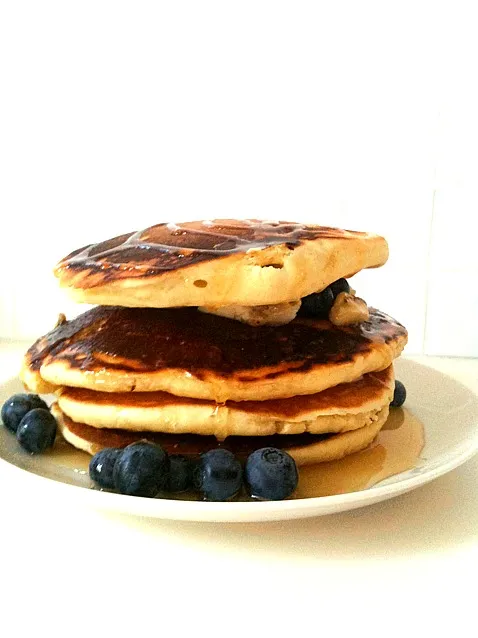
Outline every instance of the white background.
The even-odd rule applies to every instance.
[[[242,216],[302,220],[382,233],[390,240],[391,258],[384,268],[361,273],[354,285],[366,299],[406,323],[410,333],[408,352],[478,356],[477,232],[478,121],[477,79],[478,31],[473,2],[346,1],[174,0],[170,1],[0,0],[0,337],[32,339],[52,327],[58,311],[76,312],[57,289],[51,270],[58,259],[80,245],[164,220]],[[104,514],[53,499],[5,477],[1,482],[0,635],[101,636],[305,636],[467,636],[476,633],[476,577],[478,563],[476,461],[410,494],[351,513],[307,521],[291,529],[286,521],[268,526],[195,526]],[[0,373],[8,364],[8,347],[0,356]],[[477,379],[470,366],[462,381]],[[450,373],[457,360],[447,361]]]
[[[383,233],[390,242],[391,258],[384,268],[359,274],[354,285],[362,296],[404,322],[411,332],[408,352],[478,356],[478,313],[476,236],[478,145],[476,82],[477,36],[472,3],[446,2],[229,2],[100,2],[23,2],[19,0],[0,3],[0,179],[1,251],[0,337],[32,339],[52,326],[59,311],[76,312],[57,289],[51,270],[58,259],[78,246],[165,220],[243,216],[307,221]]]

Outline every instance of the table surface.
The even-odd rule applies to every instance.
[[[304,520],[254,524],[212,524],[163,521],[102,512],[84,505],[53,502],[39,492],[31,493],[31,482],[9,484],[11,477],[0,464],[1,524],[0,597],[0,635],[22,636],[43,626],[50,636],[74,636],[94,632],[95,636],[157,634],[173,631],[180,636],[193,632],[200,635],[290,635],[300,630],[324,633],[385,636],[431,634],[475,635],[475,575],[478,569],[478,455],[456,470],[403,496],[350,512]],[[466,359],[417,357],[413,358],[450,375],[478,392],[478,360]],[[24,345],[1,343],[0,381],[18,365]]]

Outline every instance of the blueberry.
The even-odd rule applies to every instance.
[[[334,299],[339,294],[342,292],[350,293],[350,286],[348,282],[345,278],[341,278],[336,281],[330,285],[330,288],[334,296]]]
[[[116,461],[113,471],[114,486],[120,493],[137,496],[154,497],[163,489],[169,470],[169,459],[166,453],[160,446],[147,442],[141,441],[127,446]]]
[[[294,459],[286,452],[277,448],[267,447],[256,450],[248,457],[245,467],[245,479],[246,485],[251,495],[266,500],[283,500],[292,494],[296,488],[298,483],[298,471]]]
[[[242,482],[242,470],[241,465],[232,452],[224,449],[218,448],[209,451],[201,455],[199,462],[194,468],[193,477],[194,487],[203,493],[205,499],[211,501],[225,501],[231,498],[238,493],[241,488]]]
[[[192,463],[186,456],[180,455],[169,455],[170,466],[168,475],[165,486],[165,491],[174,493],[183,492],[191,488],[192,486]]]
[[[315,317],[321,319],[327,319],[331,308],[334,302],[334,296],[330,287],[329,287],[318,293],[314,293],[303,298],[299,312],[300,315],[304,316]]]
[[[401,407],[404,403],[406,399],[406,389],[403,383],[397,380],[396,379],[395,384],[394,394],[392,402],[390,403],[391,407]]]
[[[11,396],[3,405],[1,411],[1,417],[5,426],[14,433],[16,433],[21,420],[30,411],[35,408],[42,408],[48,410],[47,404],[36,394],[27,394],[23,393]]]
[[[105,448],[94,455],[89,464],[89,472],[90,478],[103,488],[110,489],[114,489],[114,483],[113,472],[116,461],[120,456],[122,454],[123,450],[119,448]]]
[[[19,424],[16,435],[21,446],[27,451],[33,454],[41,453],[53,445],[55,439],[57,428],[57,424],[55,419],[47,409],[39,408],[34,408],[25,415]]]

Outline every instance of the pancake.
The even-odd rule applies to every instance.
[[[58,398],[59,408],[72,420],[99,428],[170,433],[190,433],[204,435],[213,435],[222,440],[229,436],[263,436],[277,434],[287,435],[307,432],[316,434],[347,431],[360,428],[373,422],[377,413],[392,400],[394,388],[393,369],[391,365],[385,371],[367,374],[358,381],[348,384],[341,384],[317,394],[284,399],[255,402],[228,402],[224,404],[201,400],[184,398],[161,392],[141,393],[107,393],[75,388],[64,388]]]
[[[201,400],[184,398],[161,392],[141,393],[107,393],[75,388],[64,388],[58,398],[59,405],[63,412],[73,420],[100,428],[106,428],[173,433],[194,433],[204,435],[213,435],[220,439],[235,435],[246,436],[261,436],[279,434],[338,432],[357,429],[371,422],[375,414],[392,400],[394,385],[393,371],[391,366],[385,371],[367,374],[358,381],[348,384],[341,384],[317,394],[284,399],[255,402],[228,402],[224,404]]]
[[[383,265],[388,257],[388,246],[384,238],[374,234],[337,229],[318,225],[307,225],[289,222],[269,222],[254,220],[216,220],[171,224],[159,224],[138,232],[130,233],[76,250],[60,261],[55,270],[61,285],[76,301],[102,305],[118,305],[130,307],[179,307],[188,306],[267,305],[294,301],[314,292],[320,291],[339,278],[351,276],[363,269]]]
[[[353,326],[335,327],[329,321],[299,318],[283,326],[250,326],[230,319],[202,313],[194,309],[135,309],[112,307],[97,307],[70,321],[62,323],[32,346],[25,355],[21,378],[30,390],[38,392],[50,392],[61,386],[79,387],[106,392],[143,392],[162,391],[179,396],[212,400],[220,403],[227,401],[258,401],[317,393],[339,384],[355,381],[365,373],[386,369],[400,353],[407,340],[407,331],[398,322],[378,310],[370,309],[370,320]]]
[[[335,460],[363,449],[372,442],[386,421],[389,409],[388,405],[376,414],[375,420],[370,424],[353,431],[336,434],[315,435],[311,434],[266,436],[262,437],[229,437],[223,442],[218,442],[216,438],[196,435],[178,435],[98,429],[85,424],[75,422],[65,415],[55,402],[50,409],[57,420],[59,429],[65,440],[75,447],[92,455],[106,447],[124,447],[136,441],[146,439],[158,443],[169,453],[195,456],[210,449],[221,447],[231,450],[237,457],[243,460],[253,451],[262,447],[270,446],[284,449],[291,454],[299,466]]]

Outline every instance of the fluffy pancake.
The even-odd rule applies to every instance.
[[[52,412],[57,420],[61,434],[72,446],[93,454],[106,447],[123,447],[138,440],[147,439],[159,443],[168,453],[194,455],[219,447],[232,450],[238,457],[243,459],[254,450],[266,446],[278,447],[287,450],[293,457],[299,466],[334,460],[363,449],[372,442],[386,421],[389,409],[388,405],[376,414],[373,422],[359,429],[338,434],[315,435],[311,434],[256,437],[228,437],[222,444],[214,437],[191,435],[178,435],[98,429],[72,420],[63,413],[56,403],[52,405]]]
[[[297,319],[286,325],[274,327],[266,326],[254,327],[232,320],[199,312],[195,309],[135,309],[112,307],[97,307],[59,326],[36,342],[26,353],[21,378],[32,391],[47,392],[63,386],[79,387],[106,392],[144,392],[161,391],[176,395],[218,401],[258,401],[317,393],[339,384],[355,381],[366,373],[387,368],[400,353],[407,341],[407,331],[397,322],[378,310],[370,309],[370,320],[353,326],[336,327],[326,320]]]
[[[341,277],[351,276],[365,268],[382,266],[388,258],[388,247],[384,238],[374,234],[286,222],[267,222],[255,220],[215,220],[190,222],[179,224],[161,224],[76,250],[59,262],[55,270],[60,283],[76,301],[94,304],[136,307],[221,306],[234,304],[245,305],[267,305],[293,301],[324,288]]]
[[[256,402],[228,402],[224,404],[201,400],[184,398],[161,392],[141,393],[105,393],[75,388],[64,388],[58,398],[59,408],[73,420],[99,428],[119,429],[173,433],[191,433],[216,436],[219,440],[230,436],[263,436],[276,434],[323,433],[339,432],[357,429],[373,422],[376,413],[393,399],[394,379],[392,365],[382,372],[367,374],[358,381],[348,384],[341,384],[317,394],[291,398]]]

